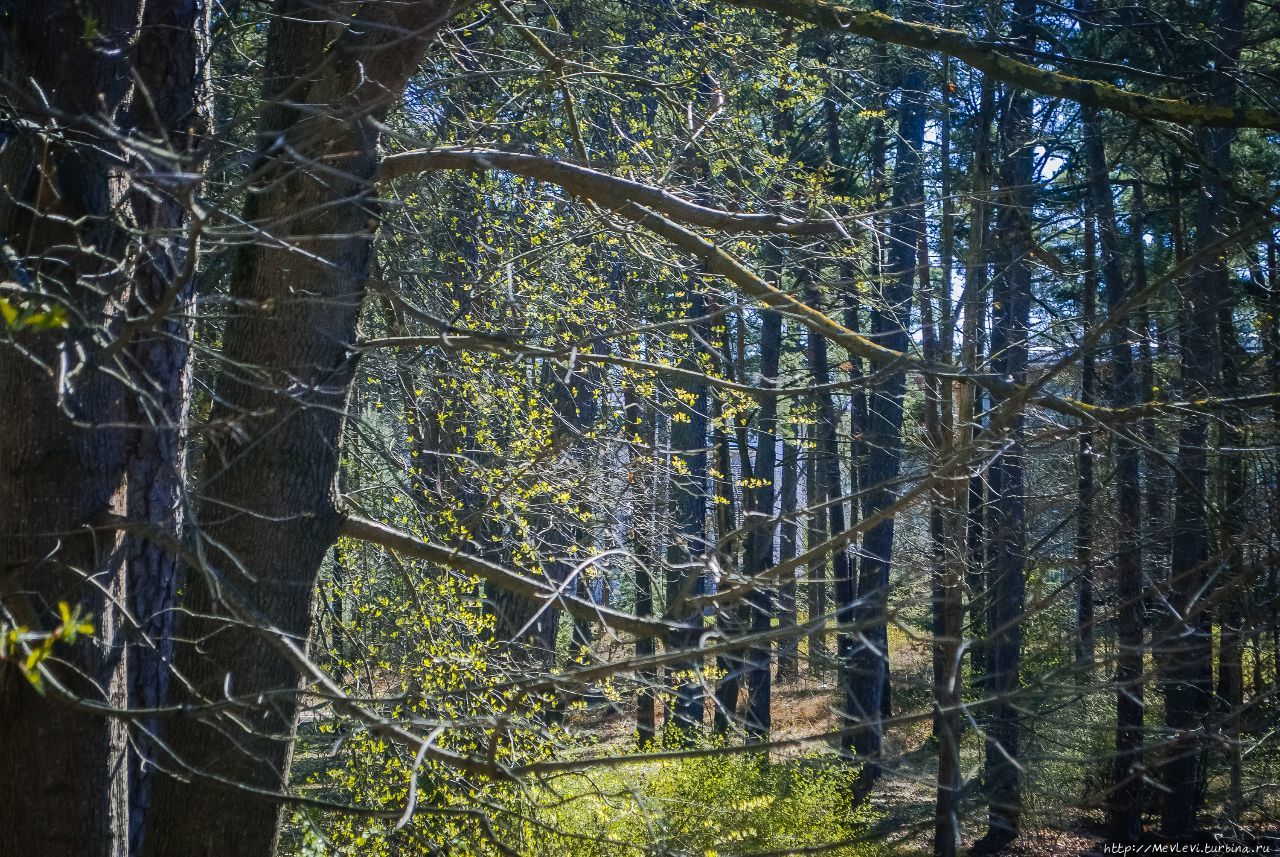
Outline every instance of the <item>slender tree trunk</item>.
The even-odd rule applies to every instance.
[[[651,413],[647,413],[632,384],[627,384],[624,389],[626,439],[631,445],[628,480],[632,487],[632,513],[629,540],[635,559],[636,616],[646,617],[654,615],[652,539],[655,522],[654,487],[648,479],[643,465],[645,450],[656,448],[655,427]],[[652,671],[641,670],[638,677],[640,686],[637,696],[637,745],[643,750],[653,744],[656,736],[656,699],[654,685],[656,677]],[[635,656],[640,660],[653,656],[657,650],[653,637],[638,637],[635,644]]]
[[[702,623],[700,612],[688,605],[688,598],[701,594],[704,577],[702,559],[706,546],[707,468],[707,427],[708,395],[705,383],[695,382],[690,390],[692,403],[677,402],[673,413],[670,444],[674,461],[677,456],[683,464],[673,479],[675,514],[667,555],[666,603],[669,617],[685,624],[688,629],[672,635],[669,645],[680,650],[695,651]],[[666,721],[674,744],[683,741],[691,729],[704,723],[704,707],[700,660],[691,655],[690,659],[673,664],[673,671],[684,676],[675,687],[674,709]],[[700,293],[693,293],[688,314],[691,319],[705,315],[705,302]],[[685,365],[697,369],[697,363],[691,357]]]
[[[990,195],[994,176],[991,127],[995,111],[995,85],[990,79],[984,77],[980,89],[973,163],[973,179],[968,261],[966,266],[964,294],[965,333],[961,363],[968,371],[975,372],[983,365],[988,312]],[[986,469],[978,466],[970,476],[966,503],[965,588],[967,592],[972,682],[983,687],[986,668],[985,647],[986,612],[985,586],[986,578]],[[975,449],[974,462],[979,461],[982,427],[987,402],[984,390],[971,385],[962,388],[969,401],[963,409],[970,416],[962,422]]]
[[[805,547],[810,551],[826,539],[826,511],[820,508],[826,500],[825,488],[818,475],[820,454],[814,426],[810,426],[806,444],[805,462],[806,518]],[[809,562],[806,573],[807,619],[811,624],[825,616],[827,611],[826,574],[827,561],[823,558],[816,557]],[[810,675],[821,678],[828,665],[825,622],[810,633],[808,640],[808,660]],[[814,348],[818,338],[809,333],[808,345],[810,366],[814,365]]]
[[[756,458],[751,474],[753,487],[747,493],[751,500],[749,514],[744,516],[744,526],[748,528],[746,575],[751,576],[762,572],[774,565],[775,524],[774,517],[777,452],[777,396],[771,392],[777,387],[782,337],[782,318],[779,313],[769,310],[762,313],[760,348],[759,408]],[[748,652],[746,728],[749,740],[767,742],[771,726],[771,648],[768,642],[753,646]],[[750,616],[750,632],[761,635],[770,630],[774,613],[773,588],[757,584],[747,599]]]
[[[1138,445],[1130,427],[1120,426],[1112,432],[1115,459],[1116,507],[1115,513],[1117,541],[1115,566],[1117,610],[1116,723],[1116,756],[1109,805],[1109,826],[1116,841],[1135,842],[1142,834],[1143,653],[1142,512]],[[1121,267],[1118,230],[1099,112],[1087,106],[1082,107],[1089,190],[1089,211],[1096,224],[1101,246],[1101,265],[1109,309],[1114,325],[1111,332],[1111,400],[1115,408],[1131,407],[1139,401],[1129,318],[1115,316],[1130,291]]]
[[[818,414],[814,427],[815,443],[815,478],[820,485],[826,504],[826,534],[832,536],[845,531],[845,517],[843,481],[841,476],[837,437],[839,419],[830,390],[822,390],[815,395]],[[849,622],[852,617],[850,606],[854,599],[852,572],[848,550],[841,548],[833,552],[831,561],[833,593],[836,607],[835,612],[837,623]],[[831,381],[827,339],[810,331],[808,335],[808,358],[814,386],[823,387]],[[819,307],[821,302],[818,286],[813,281],[811,271],[803,270],[805,299],[811,306]],[[847,645],[847,633],[842,632],[838,639],[841,652]],[[843,670],[844,657],[839,660]]]
[[[1161,823],[1165,835],[1184,839],[1197,828],[1203,781],[1204,724],[1211,706],[1212,678],[1210,613],[1204,591],[1209,555],[1206,492],[1208,481],[1206,416],[1192,412],[1184,417],[1179,435],[1168,603],[1159,651],[1165,699],[1165,725],[1171,737],[1163,770],[1164,800]],[[1227,271],[1221,258],[1203,260],[1183,286],[1184,325],[1180,353],[1181,396],[1193,399],[1209,395],[1218,369],[1218,302],[1227,290]],[[1195,206],[1195,249],[1204,248],[1215,242],[1225,227],[1227,212],[1222,177],[1230,172],[1232,132],[1227,128],[1197,131],[1197,144],[1208,167],[1201,170],[1200,193]],[[1211,76],[1212,99],[1227,104],[1236,91],[1233,72],[1243,41],[1244,16],[1242,0],[1221,0],[1217,7],[1218,61]]]
[[[983,846],[1002,847],[1018,835],[1021,813],[1021,777],[1019,767],[1020,716],[1015,694],[1019,691],[1026,560],[1025,543],[1022,403],[992,393],[992,407],[1003,428],[1003,448],[990,467],[991,506],[989,520],[987,693],[992,699],[985,752],[984,781],[989,809],[989,823]],[[1013,89],[1005,94],[999,132],[1004,155],[1000,176],[1004,206],[1000,211],[994,243],[1002,253],[993,291],[994,314],[991,341],[993,371],[1017,383],[1026,383],[1028,339],[1032,271],[1033,163],[1032,106],[1029,94]],[[1028,50],[1035,47],[1035,0],[1015,0],[1011,33],[1012,42]]]
[[[1142,445],[1144,452],[1144,495],[1145,557],[1151,580],[1158,578],[1157,570],[1163,568],[1167,555],[1165,548],[1164,524],[1168,483],[1163,441],[1160,436],[1155,418],[1148,416],[1141,421]],[[1144,401],[1155,402],[1163,398],[1156,381],[1156,363],[1153,342],[1152,319],[1148,303],[1144,301],[1134,314],[1134,327],[1139,346],[1140,396]],[[1144,199],[1143,182],[1139,180],[1134,184],[1130,217],[1130,230],[1132,261],[1132,287],[1135,293],[1145,291],[1148,283],[1144,234],[1146,210]]]
[[[1094,437],[1092,425],[1083,420],[1079,431],[1076,560],[1078,583],[1076,618],[1077,627],[1076,660],[1081,667],[1091,668],[1094,660],[1094,581],[1092,536],[1094,528]],[[1097,270],[1095,220],[1086,216],[1085,223],[1084,276],[1083,280],[1081,333],[1082,339],[1090,333],[1096,322]],[[1094,404],[1095,360],[1093,349],[1087,349],[1081,356],[1080,401],[1086,405]]]
[[[735,508],[734,475],[728,437],[723,424],[723,402],[719,395],[712,394],[712,445],[716,455],[716,473],[713,477],[715,492],[714,516],[716,531],[716,552],[720,589],[736,577],[740,567],[738,546],[741,542]],[[716,656],[716,666],[720,674],[715,693],[714,728],[721,733],[727,732],[738,720],[738,706],[747,662],[741,651],[731,650]],[[719,603],[716,618],[717,629],[724,640],[732,640],[741,636],[747,625],[746,610],[741,602]],[[749,469],[741,475],[745,479],[750,477]],[[744,496],[744,508],[749,499]]]
[[[798,523],[796,515],[798,506],[799,462],[798,450],[795,443],[783,441],[781,464],[779,543],[779,562],[784,562],[798,555],[799,541]],[[799,635],[794,632],[780,639],[778,646],[776,677],[779,685],[793,683],[799,679]],[[795,629],[797,625],[797,586],[794,571],[779,589],[779,616],[782,627]]]
[[[877,762],[882,740],[881,721],[888,668],[885,617],[889,570],[893,552],[894,520],[888,519],[870,529],[864,537],[856,606],[841,605],[848,615],[844,622],[857,622],[858,634],[844,636],[840,660],[845,672],[843,677],[844,717],[861,727],[845,743],[845,749],[865,761],[859,789],[867,789],[878,776]],[[923,97],[926,76],[922,67],[912,66],[902,79],[891,207],[889,264],[883,289],[883,305],[872,310],[871,333],[884,346],[901,351],[907,350],[913,289],[918,263],[918,242],[924,231],[923,182],[920,160],[925,120]],[[901,434],[905,373],[896,371],[889,373],[871,400],[866,434],[868,451],[864,516],[879,514],[894,502],[901,455]]]

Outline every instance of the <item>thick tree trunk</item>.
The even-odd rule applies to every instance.
[[[276,834],[280,806],[255,792],[278,792],[287,786],[300,673],[296,653],[307,648],[312,590],[318,568],[342,521],[334,486],[348,389],[355,366],[355,328],[368,276],[375,217],[373,198],[380,124],[452,7],[448,0],[425,0],[403,4],[282,2],[268,35],[267,88],[259,135],[261,143],[244,220],[278,240],[240,246],[232,272],[231,292],[240,309],[226,324],[212,420],[223,431],[210,437],[199,510],[201,568],[191,571],[185,590],[189,619],[181,634],[202,644],[179,646],[175,658],[196,702],[231,697],[239,702],[224,716],[175,717],[164,738],[171,755],[160,763],[180,775],[156,779],[144,854],[269,854]]]
[[[76,711],[65,693],[102,707],[153,707],[162,702],[169,672],[167,649],[176,561],[159,542],[139,533],[121,539],[111,530],[92,531],[109,514],[125,516],[152,535],[175,536],[180,530],[191,284],[186,262],[195,249],[185,206],[196,186],[172,176],[197,172],[185,157],[194,136],[203,132],[201,72],[204,61],[205,8],[198,0],[165,4],[121,0],[96,4],[91,17],[75,3],[59,2],[7,12],[0,66],[10,104],[30,124],[6,128],[0,151],[0,236],[6,248],[5,278],[63,302],[71,311],[67,327],[17,333],[0,354],[0,396],[6,419],[0,483],[0,528],[5,536],[0,594],[4,622],[53,631],[61,600],[91,613],[97,634],[56,653],[69,670],[53,668],[39,696],[10,660],[0,672],[0,852],[124,855],[147,803],[143,770],[126,745],[124,721]],[[155,723],[143,718],[133,731],[143,752]],[[48,308],[33,292],[32,309]],[[126,279],[123,260],[137,259]],[[98,36],[84,37],[91,18]],[[121,607],[138,619],[132,627]]]

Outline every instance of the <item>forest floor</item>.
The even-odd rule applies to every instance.
[[[1084,797],[1098,792],[1100,773],[1096,762],[1080,762],[1099,750],[1094,745],[1100,730],[1105,744],[1114,728],[1103,705],[1077,698],[1025,731],[1023,749],[1025,763],[1023,833],[1005,853],[1015,857],[1103,855],[1102,811]],[[884,845],[884,853],[909,857],[932,855],[938,753],[931,731],[932,660],[928,640],[903,628],[891,628],[889,643],[893,673],[892,716],[886,721],[882,773],[870,798],[874,821],[870,837]],[[782,761],[805,754],[837,752],[838,698],[833,669],[816,676],[809,671],[802,647],[801,674],[796,681],[774,684],[772,707],[773,760]],[[582,749],[592,757],[624,756],[635,751],[635,713],[626,706],[601,706],[567,712],[564,725],[586,741]],[[981,762],[981,741],[973,729],[966,729],[962,744],[962,853],[973,847],[985,830],[986,810],[977,786]],[[323,772],[333,738],[313,734],[320,721],[305,723],[293,776]],[[1254,802],[1264,809],[1261,817],[1272,818],[1280,795],[1267,788],[1280,772],[1280,759],[1264,761],[1258,788],[1264,790]],[[625,651],[600,652],[606,659],[626,655]],[[1272,823],[1266,823],[1267,836],[1280,833]],[[1224,823],[1251,823],[1244,819],[1219,819]]]
[[[888,853],[908,857],[931,855],[937,775],[936,754],[928,711],[932,669],[929,643],[899,629],[890,629],[890,655],[893,666],[895,715],[885,730],[883,771],[870,800],[877,820],[871,835],[885,845]],[[800,679],[789,683],[775,683],[771,711],[775,761],[808,753],[837,751],[838,739],[833,737],[839,728],[837,688],[831,670],[825,677],[810,674],[802,656]],[[1088,829],[1101,820],[1085,816],[1081,825],[1071,821],[1028,818],[1022,836],[1005,852],[1013,857],[1101,854],[1105,839]],[[625,752],[634,745],[634,713],[598,708],[570,715],[568,726],[590,733],[597,742],[592,753]],[[975,844],[985,830],[985,813],[976,790],[979,757],[976,738],[967,742],[963,755],[967,815],[963,822],[963,851]]]

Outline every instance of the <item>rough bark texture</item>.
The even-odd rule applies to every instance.
[[[174,559],[148,540],[89,529],[111,513],[171,535],[178,531],[186,384],[186,315],[191,280],[180,272],[192,244],[184,231],[187,182],[178,178],[191,135],[201,133],[199,77],[203,61],[203,3],[118,1],[95,4],[91,14],[71,1],[4,8],[0,36],[0,85],[16,111],[0,118],[0,238],[11,253],[4,276],[71,308],[66,328],[16,333],[0,352],[0,402],[4,403],[6,441],[0,454],[0,528],[5,534],[0,592],[7,621],[52,630],[60,600],[93,613],[96,636],[58,654],[68,669],[54,668],[45,684],[62,686],[40,697],[11,664],[0,669],[0,853],[126,854],[129,845],[131,808],[138,819],[145,794],[136,757],[127,754],[124,722],[75,711],[65,692],[98,706],[155,705],[162,699],[167,675],[163,639],[171,605]],[[131,628],[116,605],[125,605],[140,622]],[[115,262],[136,253],[133,268]],[[31,307],[52,306],[33,294]]]
[[[189,353],[194,326],[196,232],[184,236],[192,185],[166,188],[163,179],[133,193],[133,219],[156,235],[135,278],[132,318],[152,318],[130,342],[127,356],[134,366],[131,376],[143,393],[130,400],[130,421],[134,426],[127,476],[126,518],[134,522],[145,522],[176,541],[183,534],[191,371]],[[146,164],[141,174],[165,173],[176,167],[194,175],[199,167],[188,153],[210,126],[207,72],[209,11],[205,0],[151,1],[147,3],[137,50],[137,70],[146,98],[134,98],[135,125],[152,139],[167,143],[173,153],[172,161]],[[125,539],[125,582],[130,608],[141,627],[130,629],[127,669],[128,699],[131,708],[154,708],[167,702],[172,672],[174,605],[181,565],[170,544],[132,534]],[[134,735],[139,752],[129,758],[129,819],[130,853],[138,853],[150,800],[155,751],[148,738],[161,728],[159,720],[140,721]]]
[[[144,854],[268,854],[275,837],[279,807],[253,791],[277,792],[286,785],[296,711],[299,666],[283,653],[283,640],[305,649],[314,576],[341,523],[335,483],[345,404],[356,355],[353,345],[377,218],[371,199],[378,162],[378,122],[390,109],[453,4],[445,0],[390,4],[311,3],[283,1],[268,34],[266,99],[245,220],[274,240],[239,247],[232,274],[232,294],[242,309],[227,321],[212,423],[224,430],[210,438],[199,509],[201,568],[190,572],[185,608],[194,616],[182,633],[203,643],[179,647],[174,659],[197,700],[231,696],[243,701],[231,710],[251,731],[225,718],[177,717],[164,737],[172,755],[161,763],[181,776],[157,778]],[[270,623],[270,630],[247,631],[232,620]]]

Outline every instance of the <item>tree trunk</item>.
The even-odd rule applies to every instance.
[[[814,427],[810,425],[806,444],[805,465],[806,515],[805,548],[810,551],[826,539],[826,515],[821,507],[827,498],[825,488],[819,477],[818,460],[820,456]],[[816,556],[809,562],[806,572],[807,621],[811,624],[825,617],[827,608],[826,577],[826,559]],[[826,672],[827,658],[825,620],[809,634],[807,653],[810,675],[820,678]],[[808,342],[810,367],[814,365],[814,348],[818,339],[810,332]]]
[[[965,329],[961,363],[967,370],[975,372],[985,364],[984,351],[988,314],[990,212],[989,197],[994,178],[992,127],[995,110],[995,85],[985,76],[980,87],[973,165],[973,196],[970,225],[969,252],[965,275],[964,301]],[[987,477],[985,467],[974,467],[969,479],[966,508],[965,585],[967,591],[972,683],[983,687],[986,668],[985,649],[986,605],[985,593],[986,571],[986,529],[985,525]],[[969,400],[962,410],[970,415],[965,425],[975,451],[973,461],[980,461],[982,424],[986,410],[986,392],[973,385],[965,385],[962,390]]]
[[[1216,592],[1219,633],[1217,694],[1220,707],[1220,719],[1228,765],[1229,779],[1226,815],[1232,819],[1242,806],[1241,710],[1243,705],[1243,650],[1245,589],[1247,585],[1243,552],[1246,537],[1247,503],[1244,459],[1241,452],[1246,442],[1239,415],[1233,411],[1224,415],[1218,424],[1218,453],[1221,471],[1220,536],[1219,561],[1225,570]],[[1246,356],[1236,335],[1234,320],[1235,301],[1228,291],[1219,305],[1219,336],[1222,366],[1221,395],[1228,398],[1241,395],[1240,366]]]
[[[1139,449],[1131,428],[1121,425],[1113,431],[1116,493],[1116,557],[1115,564],[1117,608],[1116,727],[1113,784],[1108,807],[1111,836],[1117,841],[1134,842],[1142,835],[1143,649],[1142,512]],[[1114,408],[1131,407],[1139,402],[1129,319],[1115,315],[1130,293],[1122,271],[1117,224],[1100,117],[1096,110],[1086,106],[1082,108],[1088,176],[1089,211],[1097,225],[1108,308],[1114,326],[1111,331],[1111,398]]]
[[[839,602],[848,616],[842,621],[857,623],[857,635],[844,634],[842,649],[844,717],[860,727],[845,743],[845,749],[864,761],[860,788],[867,789],[878,776],[877,762],[883,737],[881,721],[888,670],[888,658],[885,619],[889,570],[893,553],[894,522],[891,517],[870,529],[864,537],[856,603]],[[925,71],[913,65],[902,80],[891,204],[889,263],[883,290],[883,304],[872,311],[871,334],[883,346],[905,352],[908,347],[912,297],[918,262],[918,242],[924,232],[923,181],[920,159],[925,120],[923,97]],[[863,516],[871,518],[894,503],[900,464],[905,372],[889,372],[871,399],[866,436],[868,451]]]
[[[1185,415],[1179,434],[1167,617],[1163,625],[1157,661],[1162,665],[1166,728],[1171,735],[1162,772],[1165,791],[1161,823],[1165,836],[1186,838],[1196,829],[1202,800],[1204,727],[1210,708],[1212,688],[1211,614],[1203,591],[1209,557],[1206,497],[1208,467],[1206,451],[1207,421],[1202,413]],[[1228,287],[1226,267],[1216,253],[1213,258],[1202,260],[1183,285],[1184,324],[1180,353],[1181,397],[1193,399],[1209,396],[1218,367],[1218,302]],[[1194,249],[1198,252],[1215,242],[1226,227],[1225,177],[1230,171],[1232,132],[1228,129],[1198,130],[1195,139],[1205,162],[1195,209]],[[1244,27],[1243,3],[1238,0],[1220,0],[1217,17],[1219,59],[1211,76],[1211,98],[1227,104],[1235,94],[1233,69],[1240,53]]]
[[[629,539],[635,558],[636,616],[647,617],[653,616],[652,536],[655,523],[654,487],[641,464],[643,449],[656,447],[653,416],[644,407],[633,386],[628,383],[624,389],[625,424],[631,449],[628,479],[632,486],[632,512]],[[637,744],[642,750],[650,746],[656,737],[656,699],[654,685],[656,677],[651,670],[641,670],[638,677],[640,687],[637,696]],[[652,657],[657,651],[653,637],[638,637],[635,646],[636,659]]]
[[[1078,451],[1076,562],[1078,585],[1076,617],[1077,628],[1076,655],[1077,665],[1091,669],[1094,661],[1094,581],[1092,536],[1094,528],[1094,443],[1093,426],[1082,419],[1079,432]],[[1085,217],[1084,272],[1081,301],[1081,339],[1088,337],[1096,322],[1097,269],[1095,220],[1090,217]],[[1080,401],[1086,405],[1094,404],[1095,360],[1093,349],[1086,349],[1081,357]]]
[[[676,402],[672,417],[671,440],[673,459],[677,456],[683,461],[683,473],[674,476],[675,514],[667,555],[666,601],[669,618],[684,623],[687,629],[672,635],[669,645],[675,649],[692,651],[696,649],[702,623],[701,612],[688,605],[687,599],[702,593],[704,577],[702,559],[706,546],[707,469],[707,427],[708,393],[704,381],[691,384],[692,403]],[[675,743],[680,743],[691,729],[702,724],[704,719],[700,659],[691,653],[690,658],[672,665],[673,672],[684,675],[675,688],[674,710],[667,719],[668,733]],[[688,314],[692,320],[705,315],[705,302],[701,294],[693,293]],[[691,357],[684,364],[688,368],[699,368],[695,358]],[[697,326],[705,339],[705,322]]]
[[[826,502],[826,534],[834,537],[845,530],[843,490],[837,441],[839,420],[830,390],[820,390],[815,396],[817,407],[817,419],[814,425],[814,478],[820,486]],[[835,600],[837,624],[850,621],[852,617],[850,608],[854,600],[852,570],[848,550],[842,547],[833,552],[832,559],[832,587]],[[813,384],[821,388],[830,383],[831,375],[827,340],[811,330],[808,335],[808,358]],[[822,301],[811,271],[802,268],[804,297],[810,306],[818,307]],[[848,633],[841,632],[838,639],[842,652]],[[826,650],[824,634],[822,650]]]
[[[986,741],[984,780],[989,809],[988,829],[983,846],[999,847],[1010,843],[1018,835],[1021,811],[1021,778],[1018,766],[1020,726],[1016,696],[1019,687],[1025,578],[1025,545],[1022,402],[992,392],[992,408],[1002,430],[1004,448],[990,466],[989,556],[987,590],[988,606],[987,695],[992,698]],[[1033,206],[1032,99],[1022,90],[1007,91],[998,129],[1004,158],[999,175],[1003,200],[994,241],[1002,256],[993,291],[994,316],[990,342],[994,373],[1018,383],[1026,382],[1032,269],[1030,259]],[[1015,0],[1011,40],[1023,48],[1035,49],[1035,0]]]
[[[779,536],[779,562],[784,562],[798,555],[799,541],[798,523],[796,515],[798,505],[799,457],[796,444],[784,441],[781,460],[781,490]],[[794,631],[781,638],[778,645],[776,676],[779,685],[793,683],[799,679],[799,637],[795,629],[797,625],[797,587],[795,575],[793,571],[779,589],[779,617],[782,628],[790,628]]]
[[[74,710],[64,693],[101,707],[154,707],[163,701],[169,673],[168,642],[177,562],[159,536],[176,537],[181,528],[190,302],[196,235],[188,230],[187,205],[196,185],[172,176],[199,172],[187,155],[204,122],[205,6],[196,0],[159,5],[117,0],[96,4],[92,16],[67,1],[10,11],[3,24],[0,72],[14,106],[31,125],[6,127],[0,153],[0,235],[6,249],[6,278],[31,291],[29,309],[50,309],[37,293],[54,296],[71,310],[67,326],[14,332],[12,346],[0,353],[0,399],[6,411],[0,506],[5,541],[0,590],[4,622],[52,632],[61,600],[92,614],[97,634],[56,652],[68,671],[48,665],[47,692],[40,696],[10,661],[0,674],[0,853],[126,854],[146,806],[146,773],[137,755],[128,752],[123,721]],[[109,514],[125,516],[141,529],[121,539],[111,529],[92,531]],[[136,747],[147,754],[154,720],[135,722]],[[69,357],[56,384],[41,364],[57,368],[59,352]],[[112,263],[134,258],[128,278]],[[129,626],[117,604],[138,620]],[[84,37],[91,19],[98,35]]]
[[[748,528],[746,573],[749,577],[765,571],[774,565],[775,522],[774,517],[777,452],[777,397],[771,392],[777,387],[782,337],[782,318],[780,313],[767,309],[762,312],[760,348],[759,408],[756,456],[752,473],[754,487],[747,494],[751,500],[748,514],[744,515],[744,526]],[[748,655],[746,726],[749,740],[767,742],[771,725],[771,647],[768,641],[750,648]],[[773,588],[757,584],[747,599],[750,615],[750,632],[762,635],[770,630],[774,613]]]
[[[335,485],[346,400],[356,361],[355,330],[370,264],[379,127],[453,5],[445,0],[424,0],[402,4],[364,3],[352,12],[345,4],[283,3],[268,32],[267,88],[245,221],[283,241],[246,243],[237,250],[230,291],[238,309],[226,325],[211,424],[225,429],[210,436],[199,510],[201,568],[192,571],[186,589],[184,636],[202,644],[179,646],[174,659],[190,686],[189,703],[231,697],[239,702],[221,715],[175,717],[163,739],[172,755],[161,763],[183,776],[157,778],[144,844],[144,854],[269,854],[276,834],[280,806],[254,792],[280,792],[288,781],[300,672],[296,653],[307,645],[312,591],[317,571],[342,522]],[[251,633],[238,623],[260,626]]]

